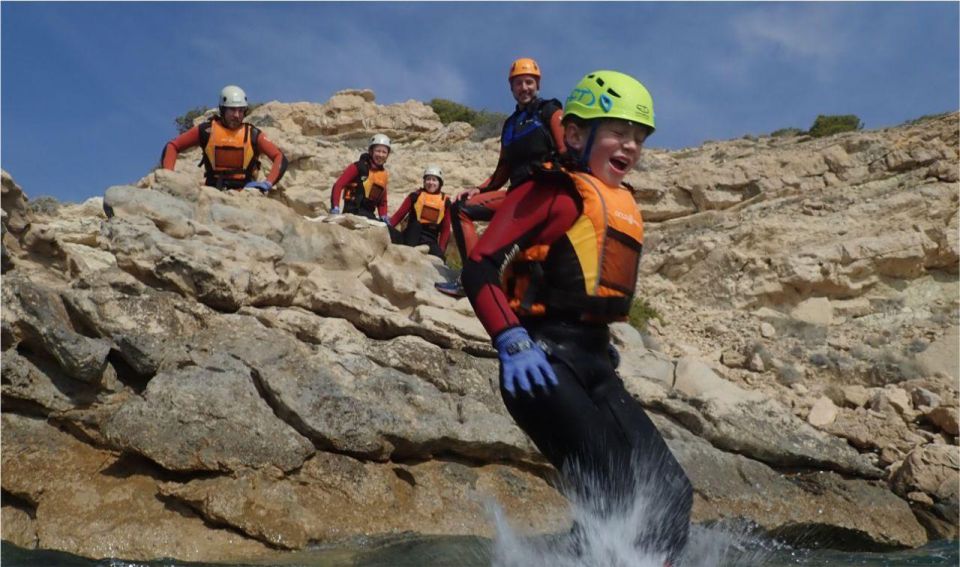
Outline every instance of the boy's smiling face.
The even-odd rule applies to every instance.
[[[642,146],[649,133],[648,127],[636,123],[618,119],[601,120],[598,126],[587,162],[592,174],[610,186],[618,186],[638,161],[641,153]],[[585,148],[590,131],[589,127],[581,128],[575,124],[569,122],[565,128],[566,144],[581,153]]]

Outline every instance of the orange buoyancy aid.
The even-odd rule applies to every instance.
[[[371,170],[363,183],[365,198],[374,202],[379,202],[384,193],[386,192],[388,183],[388,172],[384,169]]]
[[[244,123],[241,128],[233,130],[224,127],[219,120],[211,120],[209,138],[203,149],[204,153],[204,161],[208,168],[209,176],[219,180],[241,182],[252,176],[252,170],[256,165],[256,153],[252,132],[253,127],[249,124]]]
[[[426,225],[439,225],[443,220],[449,198],[446,194],[439,192],[432,194],[422,189],[417,197],[414,207],[414,212],[419,223]]]
[[[643,239],[643,223],[640,211],[629,188],[608,186],[589,173],[560,171],[543,171],[543,175],[559,180],[563,178],[573,186],[582,201],[582,214],[559,240],[549,245],[536,245],[519,252],[503,271],[502,286],[514,311],[521,315],[561,314],[589,321],[608,322],[626,320],[636,286]]]
[[[384,169],[372,169],[362,168],[358,166],[359,174],[356,180],[347,185],[344,189],[344,200],[350,202],[355,202],[359,206],[363,206],[364,203],[379,203],[384,193],[386,192],[389,178],[388,172]],[[363,187],[363,193],[361,197],[359,187]]]

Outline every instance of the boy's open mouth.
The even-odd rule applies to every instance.
[[[629,161],[622,158],[614,157],[609,160],[611,165],[617,172],[621,173],[625,173],[629,167]]]

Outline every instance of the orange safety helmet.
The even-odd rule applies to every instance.
[[[539,85],[541,74],[539,66],[535,60],[531,58],[519,58],[512,63],[508,77],[508,82],[512,82],[513,78],[520,75],[531,75],[535,77],[538,85]]]

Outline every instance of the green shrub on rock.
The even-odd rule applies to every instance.
[[[856,131],[863,128],[863,124],[856,115],[818,115],[808,133],[811,137],[822,137],[844,132]]]
[[[649,320],[656,319],[662,323],[663,319],[660,313],[643,298],[634,298],[628,316],[628,323],[639,331],[645,331]]]
[[[776,130],[771,133],[771,137],[795,137],[804,134],[803,130],[798,128],[790,127],[789,127]]]
[[[457,121],[467,123],[474,127],[475,131],[471,139],[480,140],[499,135],[503,123],[508,116],[502,113],[483,110],[477,111],[459,103],[444,99],[434,98],[429,103],[444,125]]]
[[[209,110],[209,107],[203,106],[198,106],[188,111],[184,114],[175,118],[178,134],[182,134],[192,128],[196,119],[201,116]]]
[[[472,124],[476,118],[478,113],[474,110],[466,106],[446,99],[434,98],[429,103],[444,125],[458,121]]]

